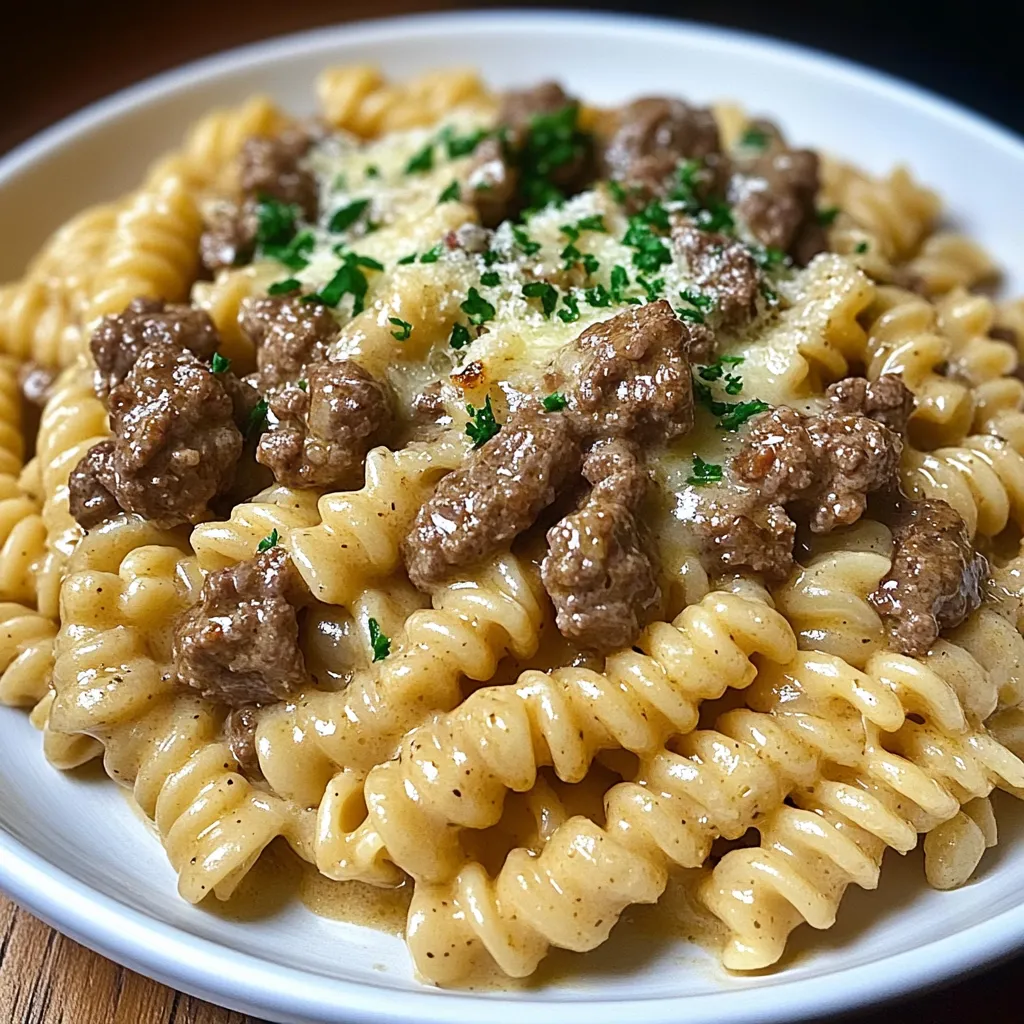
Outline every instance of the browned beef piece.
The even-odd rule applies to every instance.
[[[316,219],[318,209],[318,184],[312,172],[301,165],[316,137],[305,127],[297,126],[286,129],[277,136],[254,136],[245,141],[241,152],[239,166],[239,183],[244,195],[258,199],[265,197],[298,206],[307,220]]]
[[[301,488],[333,489],[359,486],[366,455],[370,448],[381,441],[392,420],[391,390],[352,361],[320,363],[309,371],[306,391],[297,386],[286,386],[270,398],[269,405],[278,422],[262,435],[257,452],[257,460],[272,470],[278,483]]]
[[[570,417],[560,413],[544,413],[529,405],[513,413],[497,434],[471,455],[466,465],[442,479],[431,498],[420,509],[411,530],[402,542],[403,555],[411,581],[422,590],[428,590],[456,569],[471,565],[500,550],[534,522],[542,510],[553,502],[560,489],[578,472],[581,460],[580,443]]]
[[[163,343],[145,348],[123,382],[110,391],[109,406],[115,445],[113,460],[117,501],[123,509],[166,526],[201,520],[209,501],[231,484],[243,444],[242,436],[234,421],[234,404],[221,374],[215,374],[189,352]]]
[[[701,230],[691,223],[683,223],[674,228],[672,237],[676,250],[685,258],[690,275],[699,292],[713,299],[715,305],[710,315],[729,328],[742,327],[756,315],[756,304],[762,281],[762,275],[748,248],[740,242],[720,234]]]
[[[709,500],[700,506],[694,521],[694,527],[702,546],[702,563],[710,576],[747,571],[761,574],[771,580],[782,580],[788,576],[793,566],[793,548],[796,526],[780,505],[762,503],[753,495],[747,495],[730,505]]]
[[[666,300],[639,306],[632,306],[608,320],[594,325],[583,331],[563,357],[563,371],[571,410],[580,422],[580,430],[593,436],[612,435],[642,440],[669,439],[687,433],[693,425],[693,402],[691,376],[687,354],[696,339],[711,334],[704,325],[680,321]]]
[[[178,350],[187,349],[200,359],[209,361],[219,345],[219,337],[212,321],[205,311],[187,305],[166,303],[161,300],[139,297],[130,302],[122,313],[105,316],[92,334],[90,347],[96,365],[95,386],[98,396],[105,399],[113,388],[124,380],[144,349],[152,345],[163,344]]]
[[[338,325],[328,308],[318,303],[305,303],[295,298],[279,297],[265,297],[245,300],[238,322],[256,347],[260,389],[265,391],[301,379],[307,366],[326,360],[328,347],[339,333]]]
[[[788,148],[781,140],[781,135],[776,132],[765,149],[752,158],[740,163],[729,184],[728,197],[735,213],[762,244],[788,253],[803,266],[817,253],[826,248],[826,233],[817,220],[816,202],[819,189],[819,158],[814,151]]]
[[[256,779],[262,777],[256,746],[256,730],[258,722],[256,707],[247,706],[233,709],[228,715],[224,723],[224,734],[231,752],[243,775],[251,779]]]
[[[714,173],[721,147],[717,123],[711,109],[691,106],[681,100],[657,97],[646,97],[634,101],[619,111],[617,128],[605,147],[602,157],[604,175],[627,184],[636,193],[629,198],[632,206],[642,206],[651,199],[665,195],[678,183],[676,169],[683,160],[694,159],[706,164],[702,173],[706,179],[698,182],[707,191],[715,186]]]
[[[113,441],[103,441],[91,447],[72,471],[69,478],[69,501],[70,513],[83,528],[87,530],[118,515],[121,510],[116,497],[116,478],[113,463],[115,445]]]
[[[58,372],[52,368],[30,361],[23,364],[19,370],[19,385],[22,396],[26,403],[39,409],[43,408],[48,400]]]
[[[654,566],[643,539],[636,514],[649,482],[638,449],[622,439],[598,442],[584,461],[583,473],[593,488],[578,511],[562,519],[547,532],[548,553],[542,564],[543,583],[556,609],[559,632],[586,649],[605,652],[631,645],[640,629],[643,614],[657,597],[658,589]]]
[[[981,604],[988,567],[987,558],[974,550],[965,524],[956,511],[941,500],[925,499],[907,503],[898,510],[892,523],[894,545],[892,567],[868,599],[886,620],[894,644],[904,655],[917,656],[925,654],[935,642],[941,631],[957,627]]]
[[[199,691],[206,698],[236,708],[285,700],[306,685],[307,677],[300,645],[297,613],[308,598],[308,591],[286,552],[278,546],[234,566],[209,574],[204,582],[199,601],[177,625],[174,642],[176,673],[181,682]]]
[[[883,424],[891,430],[901,435],[905,432],[907,423],[914,406],[914,396],[898,374],[884,374],[872,382],[860,377],[845,378],[828,387],[826,394],[836,411],[848,414],[861,414]]]
[[[748,436],[731,463],[738,480],[757,489],[761,502],[795,506],[808,514],[811,531],[824,534],[839,526],[852,524],[865,512],[868,493],[893,485],[902,449],[902,437],[878,421],[859,414],[848,414],[829,408],[817,416],[805,416],[784,406],[765,413],[752,420]]]
[[[201,263],[207,270],[215,271],[221,268],[243,265],[253,258],[258,227],[257,204],[255,199],[248,199],[240,204],[228,203],[216,207],[206,218],[203,233],[200,239],[199,250]]]
[[[487,138],[475,149],[469,177],[470,198],[477,210],[482,224],[493,228],[518,212],[522,206],[519,194],[520,177],[518,166],[520,149],[525,145],[532,120],[538,116],[554,114],[575,103],[556,82],[545,82],[527,90],[506,92],[503,96],[497,123],[503,129],[502,138]],[[548,177],[554,185],[570,193],[583,186],[591,172],[590,154],[586,151],[549,170]]]

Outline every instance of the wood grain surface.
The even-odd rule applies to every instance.
[[[94,0],[89,3],[59,4],[60,31],[43,24],[29,5],[18,5],[31,23],[20,27],[15,14],[5,16],[5,53],[0,65],[0,92],[18,101],[6,104],[0,116],[0,153],[59,118],[104,95],[183,61],[271,35],[362,17],[471,6],[487,6],[486,2],[422,0],[384,0],[370,10],[349,0],[251,0],[247,5],[211,3],[207,0],[177,0],[171,17],[163,4],[124,4],[114,0]],[[262,1024],[254,1018],[222,1009],[164,987],[114,964],[57,933],[0,895],[0,1024]],[[905,1019],[920,1024],[961,1024],[981,1016],[997,1024],[1024,1019],[1018,992],[1024,960],[1016,960],[952,987],[887,1008],[849,1017],[849,1024],[876,1024]],[[717,19],[746,27],[741,5],[723,5],[737,16]],[[841,50],[837,40],[824,36],[804,40]],[[706,13],[686,6],[691,17]],[[870,46],[877,47],[878,35],[872,31]],[[467,64],[479,60],[481,55],[467,55]]]

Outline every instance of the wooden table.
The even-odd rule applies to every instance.
[[[41,31],[38,22],[21,38],[11,20],[5,20],[5,36],[10,43],[0,64],[0,95],[18,99],[6,105],[0,125],[0,154],[48,124],[91,101],[149,75],[195,57],[271,35],[366,15],[366,8],[349,0],[260,0],[241,9],[235,4],[212,4],[205,0],[178,0],[170,18],[164,4],[131,5],[129,18],[116,0],[95,0],[87,4],[63,4],[59,12],[60,31]],[[214,1007],[125,970],[65,938],[0,896],[0,1024],[260,1024],[252,1018]],[[919,1024],[961,1024],[983,1014],[995,1023],[1022,1019],[1018,980],[1024,961],[1019,960],[951,988],[889,1009],[850,1018],[850,1024],[881,1024],[901,1017]],[[374,15],[486,5],[465,0],[386,0],[372,9]]]

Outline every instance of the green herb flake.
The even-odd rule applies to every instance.
[[[524,228],[520,227],[513,227],[512,232],[515,241],[525,255],[531,256],[537,253],[541,249],[541,244],[531,239]]]
[[[706,462],[695,454],[692,459],[692,474],[686,480],[687,484],[695,486],[704,486],[722,481],[723,466]]]
[[[732,396],[738,395],[742,391],[743,385],[742,378],[738,375],[728,373],[725,377],[724,389],[726,393]]]
[[[358,199],[339,209],[332,216],[328,224],[328,229],[334,233],[343,232],[355,224],[369,208],[370,199]]]
[[[257,221],[256,242],[261,249],[267,246],[286,246],[296,234],[296,223],[300,214],[298,206],[281,202],[270,197],[263,196],[258,200],[256,209]]]
[[[275,527],[270,534],[259,542],[257,549],[257,553],[264,553],[279,545],[279,532]]]
[[[664,290],[666,282],[664,278],[658,278],[653,281],[639,275],[637,277],[637,283],[645,292],[646,302],[651,303],[657,301]]]
[[[491,267],[500,260],[500,254],[493,250],[488,250],[483,253],[481,257],[486,267]]]
[[[698,374],[703,380],[710,381],[715,381],[721,379],[727,367],[740,365],[745,361],[743,356],[724,355],[718,358],[714,363],[698,367]]]
[[[540,299],[544,315],[549,318],[557,304],[559,295],[557,289],[548,282],[534,281],[528,283],[522,287],[522,294],[528,298],[536,298]]]
[[[466,326],[462,324],[457,323],[453,325],[449,341],[450,347],[456,350],[460,350],[470,343],[471,339],[470,333]]]
[[[751,253],[756,263],[763,269],[770,269],[788,264],[789,258],[786,253],[776,247],[756,245],[751,248]]]
[[[487,271],[480,276],[481,284],[487,287],[495,287],[500,285],[500,275],[495,271]]]
[[[603,215],[599,214],[595,214],[578,220],[575,227],[580,231],[591,231],[603,233],[607,233],[608,230],[604,222]]]
[[[397,265],[407,265],[415,263],[417,259],[417,253],[412,253],[398,260],[397,261]]]
[[[473,153],[477,147],[490,133],[485,129],[479,129],[469,134],[462,136],[456,134],[450,126],[443,129],[439,135],[440,141],[444,143],[449,159],[457,159]]]
[[[627,200],[628,196],[627,191],[619,181],[613,180],[609,180],[607,183],[608,190],[616,202],[621,205]]]
[[[267,423],[268,405],[267,401],[261,398],[250,412],[247,418],[245,433],[247,438],[258,437],[266,428]]]
[[[477,450],[500,431],[501,425],[495,420],[491,404],[490,396],[488,394],[483,407],[475,408],[471,403],[465,407],[471,421],[466,424],[465,433],[473,442],[473,448]]]
[[[494,306],[480,295],[476,288],[471,286],[466,300],[460,304],[460,308],[467,316],[473,326],[479,326],[494,318],[496,311]]]
[[[611,306],[612,296],[604,286],[600,283],[595,286],[585,291],[585,299],[589,305],[600,308]]]
[[[819,224],[826,227],[831,226],[840,212],[839,206],[830,206],[825,208],[821,208],[816,211],[816,219]]]
[[[269,286],[267,291],[269,296],[274,296],[296,292],[301,289],[301,282],[295,278],[288,278],[274,283]]]
[[[420,257],[420,264],[431,264],[437,262],[441,255],[443,248],[443,243],[439,243]]]
[[[582,260],[583,265],[586,275],[594,275],[600,268],[600,263],[596,257],[590,253],[584,253]]]
[[[410,336],[413,329],[412,325],[408,322],[398,317],[391,316],[388,319],[397,329],[391,332],[392,336],[399,341],[406,341]]]
[[[581,232],[576,226],[569,224],[564,224],[559,229],[560,233],[565,235],[572,243],[578,240]]]
[[[439,203],[455,202],[459,200],[460,196],[460,186],[458,180],[453,180],[441,193],[438,200]]]
[[[227,372],[231,365],[231,360],[218,352],[214,352],[211,361],[211,371],[216,374]]]
[[[346,294],[351,295],[353,299],[352,311],[355,316],[364,310],[368,283],[362,268],[380,271],[384,269],[382,264],[372,258],[349,252],[344,254],[342,264],[329,282],[320,289],[312,298],[332,308],[336,307]]]
[[[624,291],[630,286],[630,282],[628,274],[624,267],[617,265],[612,270],[610,276],[610,293],[615,302],[620,303],[627,301]]]
[[[556,171],[565,166],[585,159],[592,147],[592,138],[578,128],[579,105],[572,103],[558,111],[535,115],[531,118],[521,147],[516,155],[519,173],[521,195],[525,200],[528,209],[538,209],[563,201],[564,195],[552,180]]]
[[[367,622],[369,637],[373,655],[372,662],[376,663],[385,659],[389,656],[391,649],[391,640],[382,632],[378,621],[371,616]]]
[[[365,177],[369,179],[378,179],[382,176],[379,167],[374,164],[369,164],[365,169]]]
[[[558,310],[557,315],[563,322],[568,323],[576,322],[580,316],[580,312],[577,297],[571,293],[567,293],[562,296],[562,301],[564,308]]]
[[[716,200],[712,200],[697,215],[697,224],[700,229],[709,232],[719,232],[730,233],[736,228],[730,207],[726,203]]]
[[[297,383],[298,388],[304,392],[308,391],[308,381],[305,379],[300,379]]]
[[[750,418],[770,408],[769,404],[757,398],[749,401],[734,404],[720,419],[718,425],[720,429],[735,430]]]
[[[747,129],[740,138],[740,145],[744,147],[758,149],[764,149],[768,144],[769,140],[768,136],[763,130],[752,126]]]
[[[867,241],[860,241],[855,247],[854,252],[858,254],[863,254],[867,252],[869,248],[869,245]]]
[[[405,167],[405,173],[409,174],[416,173],[424,173],[433,169],[434,163],[434,141],[430,140],[422,149],[418,151],[410,158]]]
[[[655,234],[649,222],[640,214],[630,218],[629,227],[623,239],[623,244],[635,249],[632,259],[633,266],[645,273],[654,273],[662,266],[671,262],[671,253],[661,238]]]
[[[568,406],[568,401],[564,394],[554,391],[543,398],[542,403],[543,408],[548,412],[558,412],[563,410]]]
[[[569,243],[560,253],[560,258],[564,261],[563,269],[569,270],[582,260],[582,253],[573,243]]]

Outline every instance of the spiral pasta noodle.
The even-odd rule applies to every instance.
[[[535,569],[512,554],[501,554],[474,573],[443,586],[432,595],[432,608],[414,611],[405,623],[403,645],[376,667],[356,674],[343,692],[312,691],[294,706],[263,715],[256,734],[262,772],[275,791],[309,807],[318,805],[329,782],[339,769],[348,769],[359,780],[375,765],[393,755],[404,734],[436,711],[447,711],[459,702],[464,678],[482,682],[492,677],[506,652],[522,660],[535,654],[545,613]]]
[[[831,656],[806,653],[785,665],[766,659],[759,672],[787,673],[799,669],[801,712],[737,710],[720,715],[714,729],[695,731],[640,759],[635,781],[617,784],[606,796],[604,828],[585,817],[572,817],[552,835],[538,856],[515,849],[493,880],[478,863],[465,864],[453,880],[444,884],[417,884],[409,914],[408,939],[419,972],[439,984],[453,984],[491,958],[504,973],[517,977],[530,975],[551,944],[583,952],[604,942],[622,910],[631,903],[656,901],[666,884],[668,866],[698,867],[706,860],[714,838],[737,838],[777,808],[795,786],[813,782],[825,760],[854,764],[860,753],[865,719],[888,729],[897,728],[905,717],[899,699],[877,681],[863,677]]]
[[[702,900],[727,926],[730,936],[722,959],[727,968],[739,970],[757,969],[778,961],[791,930],[804,920],[818,928],[831,927],[844,891],[851,882],[868,889],[876,886],[882,854],[888,846],[905,853],[917,844],[917,835],[952,819],[964,804],[987,796],[994,787],[1019,788],[1024,781],[1024,763],[980,727],[970,725],[953,691],[938,675],[916,661],[891,653],[878,653],[868,663],[866,677],[891,687],[923,723],[908,719],[896,731],[866,724],[864,749],[857,763],[840,770],[828,770],[810,786],[798,788],[791,795],[794,806],[782,806],[759,823],[760,847],[729,852],[715,867],[702,889]],[[791,681],[800,682],[802,670],[786,669],[786,680],[767,676],[776,689]]]
[[[1016,369],[1018,358],[1015,346],[988,336],[995,322],[995,310],[991,300],[984,296],[970,293],[959,286],[940,299],[936,305],[939,329],[953,342],[949,360],[949,372],[974,386],[1004,378]]]
[[[367,819],[343,845],[359,848],[370,842],[369,832],[378,836],[390,859],[415,878],[437,883],[451,878],[464,860],[456,828],[483,829],[497,822],[506,792],[530,790],[542,765],[551,764],[559,778],[570,783],[582,780],[598,751],[619,748],[643,755],[660,748],[671,735],[690,732],[696,726],[699,704],[732,688],[743,689],[756,674],[749,657],[755,652],[786,662],[796,650],[792,632],[783,618],[762,602],[715,592],[670,623],[654,623],[638,640],[636,650],[621,651],[607,658],[603,673],[581,669],[524,672],[514,686],[479,689],[449,715],[414,730],[405,738],[399,758],[372,769],[365,784]],[[325,818],[343,821],[348,795],[341,786],[331,789],[320,811],[321,837],[325,834]]]
[[[318,76],[316,88],[323,115],[331,125],[364,137],[433,124],[456,107],[470,105],[486,108],[493,102],[484,84],[475,71],[458,69],[429,72],[403,83],[388,83],[376,67],[364,65],[353,65],[326,69]]]
[[[918,253],[906,266],[906,270],[914,284],[930,297],[944,294],[956,288],[970,288],[999,276],[996,266],[985,249],[966,236],[952,232],[939,231],[927,238]]]

